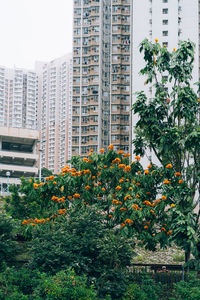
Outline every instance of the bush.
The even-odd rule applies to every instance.
[[[200,298],[200,279],[198,279],[195,277],[190,277],[190,280],[188,281],[182,281],[175,285],[174,292],[174,297],[170,298],[170,300],[176,300],[174,299],[183,300],[199,300]]]
[[[115,299],[121,296],[126,289],[125,284],[126,279],[123,278],[126,267],[130,265],[133,252],[128,240],[123,238],[113,229],[107,228],[102,216],[94,209],[83,207],[80,210],[71,209],[70,217],[64,217],[61,221],[49,224],[45,224],[33,230],[32,255],[31,268],[39,269],[42,272],[49,272],[53,274],[70,267],[72,267],[78,275],[86,275],[88,279],[89,284],[94,283],[98,290],[99,295],[104,296],[109,293]]]
[[[63,299],[76,300],[83,299],[81,300],[88,299],[96,299],[96,294],[93,287],[87,287],[87,280],[85,276],[77,276],[73,270],[68,269],[67,271],[61,271],[53,276],[48,276],[47,274],[43,273],[40,278],[41,280],[39,288],[35,291],[35,295],[41,296],[43,300],[44,299]]]
[[[13,268],[7,268],[4,272],[0,274],[0,300],[16,299],[25,300],[58,299],[81,300],[92,299],[90,300],[97,298],[93,287],[87,288],[86,279],[83,275],[83,277],[77,276],[73,270],[62,271],[58,273],[53,276],[38,272],[39,271],[33,271],[23,268],[20,270],[16,270]]]
[[[9,217],[2,213],[0,213],[0,269],[1,267],[3,262],[9,263],[12,260],[16,253],[16,244],[13,240],[14,223],[11,217]]]
[[[127,286],[126,292],[124,294],[122,299],[124,300],[128,299],[133,300],[157,300],[162,298],[164,292],[165,286],[161,286],[161,284],[156,284],[154,280],[146,273],[133,273],[129,275],[129,283]]]

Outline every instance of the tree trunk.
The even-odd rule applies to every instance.
[[[185,263],[187,263],[189,261],[191,252],[190,250],[191,249],[185,251]]]

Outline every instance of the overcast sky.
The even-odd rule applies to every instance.
[[[19,67],[33,69],[36,60],[43,61],[49,61],[72,51],[72,31],[73,9],[73,0],[0,0],[0,65],[8,67]]]

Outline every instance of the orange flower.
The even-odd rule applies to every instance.
[[[149,170],[146,169],[144,172],[144,174],[149,174],[150,173]]]
[[[129,157],[132,156],[128,153],[125,153],[124,156],[125,157]]]
[[[126,225],[123,223],[121,223],[121,227],[124,227]]]
[[[103,147],[101,150],[100,148],[100,152],[103,153],[105,151]]]
[[[104,165],[104,168],[107,168],[107,165]]]
[[[141,171],[138,171],[137,174],[141,174]]]
[[[102,188],[102,191],[106,191],[106,189],[104,188]]]
[[[132,187],[129,187],[129,190],[132,190]]]
[[[137,193],[136,198],[140,198],[140,195],[138,194]]]
[[[29,182],[32,183],[32,179],[30,179]]]
[[[168,164],[167,166],[166,164],[166,168],[172,168],[173,167],[172,164]]]
[[[72,196],[75,198],[80,198],[80,194],[76,193]]]
[[[146,167],[150,169],[152,166],[151,164],[150,164]]]
[[[115,198],[112,202],[112,204],[118,204],[118,202]]]
[[[141,158],[140,156],[135,156],[135,159],[139,161]]]
[[[55,185],[58,183],[55,181],[52,183]]]
[[[167,230],[163,227],[162,226],[161,231],[165,231]]]
[[[174,206],[175,208],[175,204],[171,204],[172,209]]]
[[[124,223],[127,224],[128,223],[129,224],[133,224],[133,221],[129,219],[126,219]]]
[[[91,149],[90,148],[90,152],[93,152],[95,150]]]
[[[91,188],[88,184],[85,188],[87,190],[89,190]]]
[[[152,213],[154,213],[154,211],[152,210],[149,211]]]
[[[172,234],[172,230],[169,230],[167,233],[167,235],[171,235]]]
[[[170,184],[172,182],[166,179],[163,181],[163,184]]]
[[[175,176],[181,176],[181,173],[179,172],[174,173]]]
[[[132,207],[134,210],[138,210],[139,206],[137,204],[133,204]]]
[[[118,168],[125,168],[126,167],[125,164],[120,164],[119,163]]]
[[[137,187],[138,186],[142,185],[140,183],[136,183]]]
[[[92,179],[95,179],[95,176],[92,176]]]
[[[117,158],[113,160],[112,163],[112,164],[115,163],[120,163],[121,161],[121,159],[119,158]]]
[[[38,187],[38,184],[34,183],[33,185],[35,189]]]
[[[118,186],[114,189],[118,190],[121,190],[121,186]]]
[[[108,215],[109,218],[113,218],[113,215]]]
[[[150,195],[152,193],[150,192],[146,192],[147,195]]]
[[[98,185],[102,185],[102,183],[100,182],[98,182]]]
[[[31,223],[32,227],[33,226],[37,225],[35,223]]]
[[[66,197],[70,200],[72,199],[72,196],[70,196]]]
[[[168,198],[166,196],[162,196],[161,199],[166,200]]]
[[[118,154],[123,154],[124,152],[125,151],[122,150],[118,151]]]
[[[158,39],[156,37],[155,42],[158,43]]]
[[[174,47],[173,49],[174,53],[176,50]]]
[[[83,161],[88,162],[88,158],[85,157],[84,156]]]
[[[182,184],[183,182],[183,180],[179,180],[179,182],[177,183]]]
[[[148,225],[147,227],[145,224],[144,229],[148,229]]]
[[[130,195],[126,195],[124,198],[125,202],[130,196],[131,199],[131,196]]]
[[[131,166],[129,165],[128,164],[125,168],[125,169],[128,173],[131,169]]]
[[[112,144],[108,146],[109,151],[110,150],[113,150],[114,146]]]
[[[128,209],[121,207],[123,208],[120,208],[121,211],[126,211]]]

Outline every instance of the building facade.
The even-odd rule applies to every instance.
[[[3,194],[9,184],[16,184],[20,183],[20,177],[38,177],[38,169],[36,165],[39,157],[37,151],[36,153],[38,138],[39,140],[39,131],[35,130],[27,129],[23,128],[3,127],[0,126],[0,194]]]
[[[36,72],[17,68],[11,69],[5,68],[7,67],[0,66],[0,126],[14,127],[17,128],[37,129],[37,82],[38,84]]]
[[[56,59],[48,63],[40,62],[36,62],[36,70],[38,77],[38,110],[40,134],[40,146],[41,166],[50,169],[52,172],[57,173],[65,166],[67,160],[71,159],[71,112],[72,90],[72,59],[70,54]]]
[[[86,155],[92,147],[94,151],[96,151],[113,143],[116,150],[131,151],[131,116],[130,112],[131,102],[131,26],[132,4],[132,0],[74,0],[73,46],[73,88],[72,111],[72,155]]]
[[[179,42],[189,39],[196,44],[195,55],[195,59],[193,73],[193,82],[197,82],[199,79],[199,0],[145,0],[133,0],[133,53],[132,51],[133,58],[133,93],[137,91],[144,90],[151,97],[152,88],[143,84],[145,80],[143,76],[138,76],[139,72],[144,66],[143,54],[139,53],[139,45],[146,37],[154,43],[156,38],[158,39],[160,44],[166,46],[172,52],[174,47],[176,50]],[[141,24],[141,15],[142,17],[142,27]]]

